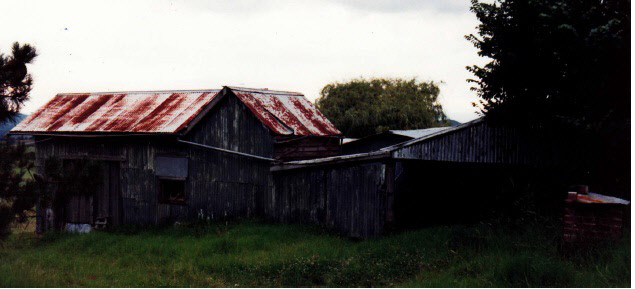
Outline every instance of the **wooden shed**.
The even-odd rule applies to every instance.
[[[485,195],[489,192],[511,190],[514,184],[509,182],[510,178],[528,175],[529,171],[555,176],[555,159],[549,150],[534,144],[515,129],[491,124],[481,118],[453,127],[440,129],[411,140],[370,152],[318,159],[283,162],[272,167],[274,184],[264,209],[266,214],[282,222],[303,222],[321,225],[354,237],[364,238],[379,235],[391,228],[431,223],[456,222],[477,218],[477,214],[492,203],[492,199]]]
[[[59,94],[13,129],[12,134],[35,135],[36,167],[41,174],[47,160],[53,158],[65,161],[88,159],[98,161],[102,166],[103,181],[99,187],[87,188],[87,194],[71,198],[63,207],[52,213],[44,208],[38,208],[38,230],[43,231],[53,215],[53,225],[61,228],[67,224],[156,224],[198,217],[213,219],[258,215],[263,209],[263,198],[270,192],[271,180],[270,166],[272,162],[339,155],[340,132],[301,94],[292,92],[232,87],[224,87],[218,90],[163,91],[90,93],[71,93]]]

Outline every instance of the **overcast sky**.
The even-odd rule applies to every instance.
[[[466,80],[472,76],[464,66],[484,63],[473,46],[463,36],[474,32],[478,21],[469,10],[469,0],[448,0],[364,1],[360,0],[288,1],[168,1],[161,1],[110,1],[104,2],[82,1],[73,2],[55,1],[13,1],[3,3],[0,21],[0,51],[8,55],[12,42],[29,43],[37,48],[39,56],[29,68],[35,80],[30,100],[23,109],[23,113],[31,113],[59,92],[86,92],[140,90],[168,90],[217,88],[228,85],[298,91],[314,102],[324,84],[342,82],[357,78],[385,77],[416,78],[422,81],[442,81],[440,100],[448,117],[464,122],[477,117],[471,103],[478,100]]]

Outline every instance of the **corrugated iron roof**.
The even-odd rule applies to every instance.
[[[394,151],[400,148],[412,145],[421,142],[426,141],[430,139],[464,129],[485,121],[485,117],[481,117],[471,121],[454,126],[448,127],[443,127],[444,129],[432,132],[423,136],[401,143],[380,149],[386,151]]]
[[[318,111],[316,107],[301,94],[296,92],[276,91],[264,89],[252,89],[236,87],[229,87],[243,103],[245,103],[256,116],[276,134],[287,135],[313,135],[318,136],[341,135],[341,133],[327,118]]]
[[[99,133],[103,132],[140,133],[177,133],[189,125],[220,94],[220,90],[195,90],[185,91],[174,91],[75,93],[66,93],[58,94],[50,101],[11,130],[18,133]],[[269,128],[276,134],[289,135],[314,135],[319,136],[340,135],[339,131],[300,93],[256,89],[225,87],[230,90]]]
[[[359,140],[359,138],[343,138],[342,140],[342,144],[345,144],[353,142]]]
[[[432,128],[421,129],[405,130],[390,130],[388,131],[392,134],[404,136],[412,138],[418,138],[422,137],[453,128],[451,127],[434,127]]]
[[[630,201],[610,196],[590,192],[586,194],[581,194],[574,192],[569,192],[569,200],[576,202],[590,204],[616,204],[629,205]]]
[[[158,91],[136,92],[100,93],[65,93],[59,94],[37,111],[29,116],[14,128],[11,132],[44,132],[48,133],[67,132],[95,132],[174,133],[180,131],[218,95],[219,90],[200,90],[196,91]]]

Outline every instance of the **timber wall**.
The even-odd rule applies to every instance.
[[[267,197],[265,212],[267,216],[280,222],[288,223],[297,222],[321,225],[352,237],[358,237],[362,238],[379,235],[383,232],[386,212],[386,191],[384,180],[386,166],[380,162],[371,162],[334,166],[323,166],[300,169],[277,171],[273,173],[273,186]]]
[[[517,130],[512,128],[492,125],[484,120],[476,124],[421,141],[402,146],[391,153],[393,157],[399,159],[407,159],[441,161],[469,163],[514,164],[548,165],[553,163],[556,155],[553,149],[547,146],[540,146],[537,142],[526,136],[519,134]]]

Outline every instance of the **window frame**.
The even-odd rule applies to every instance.
[[[159,177],[158,177],[157,176],[158,185],[158,189],[157,200],[159,204],[163,204],[186,205],[188,198],[186,187],[186,179],[184,178]],[[172,192],[165,192],[166,188],[166,183],[170,182],[173,185],[180,185],[182,189],[182,198],[175,198],[172,196]]]

